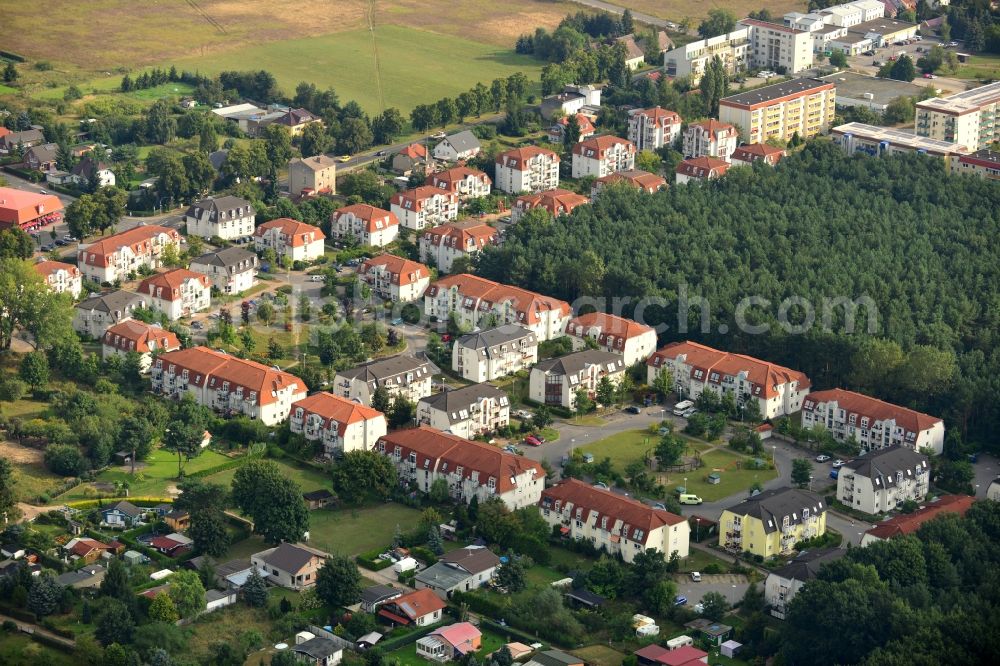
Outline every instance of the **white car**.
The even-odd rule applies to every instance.
[[[696,613],[700,615],[704,612],[704,607],[702,602],[700,602],[695,605],[693,609]]]
[[[321,282],[325,281],[325,280],[324,276],[320,275],[314,275],[309,278],[313,282]]]
[[[700,572],[690,572],[690,577],[693,582],[700,582],[701,580],[701,576]]]
[[[834,468],[838,468],[842,467],[845,463],[846,462],[840,459],[836,459],[832,464],[833,469]]]
[[[823,454],[821,454],[815,457],[816,462],[823,463],[830,460],[830,456]]]

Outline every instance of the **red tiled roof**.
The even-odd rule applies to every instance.
[[[803,411],[810,411],[821,403],[834,402],[848,414],[856,414],[860,417],[867,417],[873,421],[893,419],[897,425],[911,432],[918,433],[932,428],[935,424],[940,423],[941,419],[859,393],[842,389],[829,389],[808,394],[803,402]]]
[[[422,143],[413,143],[400,150],[399,154],[406,156],[412,159],[422,159],[427,157],[427,149]]]
[[[382,230],[378,228],[376,223],[380,221],[383,223],[383,229],[399,225],[398,217],[392,212],[366,204],[353,204],[339,209],[333,212],[331,218],[334,221],[338,221],[340,217],[348,214],[352,214],[357,218],[366,222],[366,230],[369,234]]]
[[[559,188],[538,193],[521,195],[515,200],[515,207],[526,211],[534,208],[541,207],[546,209],[555,217],[569,213],[578,206],[589,203],[588,197],[563,189]]]
[[[594,328],[599,329],[599,342],[603,345],[609,335],[615,337],[617,341],[632,339],[654,331],[652,328],[634,321],[606,313],[593,312],[575,317],[568,322],[566,328],[566,334],[576,337],[587,337],[589,329]],[[577,327],[582,327],[583,331],[576,332]]]
[[[474,640],[481,638],[482,634],[475,626],[468,622],[460,622],[437,629],[430,634],[439,636],[446,641],[453,647],[463,652],[466,651],[461,649],[463,645],[467,647],[471,645]]]
[[[81,557],[85,557],[95,550],[110,550],[112,547],[96,540],[88,538],[79,538],[70,550],[71,553]]]
[[[636,111],[634,115],[641,115],[646,117],[648,121],[660,127],[667,127],[673,125],[678,125],[682,123],[681,117],[675,112],[656,105],[655,107]]]
[[[938,498],[938,500],[910,514],[902,514],[881,523],[866,532],[867,534],[880,539],[887,539],[914,533],[925,523],[945,513],[955,513],[963,517],[975,501],[975,497],[963,495],[946,495]]]
[[[463,296],[477,300],[489,305],[511,301],[514,310],[519,314],[518,323],[527,324],[537,323],[539,319],[538,312],[556,310],[567,316],[572,310],[567,302],[556,299],[515,287],[494,282],[468,274],[458,274],[445,277],[429,286],[427,294],[432,297],[436,296],[440,290],[455,288]]]
[[[293,247],[299,247],[315,241],[325,239],[325,234],[318,227],[288,218],[278,218],[258,225],[253,236],[263,237],[268,230],[279,229],[281,234],[290,239],[289,245]],[[307,240],[308,233],[314,233],[312,240]]]
[[[705,178],[714,176],[719,177],[723,175],[727,172],[731,165],[725,161],[710,157],[698,157],[683,160],[676,168],[676,173],[695,178]]]
[[[584,155],[586,150],[593,150],[596,154],[596,159],[603,159],[606,152],[618,145],[624,145],[629,152],[635,153],[635,146],[628,140],[618,137],[607,135],[587,139],[576,144],[572,150],[573,154],[578,155]]]
[[[176,366],[176,375],[186,368],[189,372],[189,383],[200,387],[207,386],[216,390],[221,389],[223,382],[229,382],[233,391],[238,387],[243,387],[245,393],[252,391],[257,393],[257,404],[262,406],[275,402],[277,398],[273,393],[294,384],[303,392],[308,388],[303,380],[293,375],[253,361],[242,359],[215,351],[203,346],[161,354],[157,359],[157,365],[167,369],[172,365]]]
[[[560,510],[571,504],[574,512],[578,508],[583,509],[582,520],[586,522],[592,515],[599,519],[603,517],[609,517],[609,528],[615,520],[630,528],[626,533],[631,535],[633,527],[643,530],[645,536],[657,528],[676,525],[685,522],[685,518],[664,510],[655,508],[633,499],[591,485],[576,479],[570,478],[544,490],[541,495],[540,506],[545,506],[548,502],[553,506],[556,501],[560,502]]]
[[[180,236],[176,230],[158,225],[142,225],[104,238],[78,251],[78,255],[82,261],[88,265],[104,267],[110,265],[109,256],[115,254],[125,247],[131,247],[134,254],[143,254],[149,243],[152,239],[161,235],[166,235],[175,242],[179,242]]]
[[[139,353],[171,351],[180,349],[181,345],[176,334],[163,328],[132,319],[128,319],[108,328],[103,337],[103,344],[125,351],[135,351]]]
[[[546,156],[558,163],[560,160],[559,155],[553,151],[533,145],[517,148],[498,154],[495,160],[495,164],[517,170],[522,170],[526,162],[540,156]]]
[[[319,416],[322,420],[322,428],[328,428],[331,421],[336,422],[338,426],[338,433],[342,438],[347,425],[385,417],[381,412],[358,403],[335,395],[328,392],[318,392],[292,404],[292,412],[299,408],[303,409],[305,417],[312,415]]]
[[[152,547],[158,550],[169,552],[178,548],[184,544],[164,536],[155,536],[149,542]]]
[[[181,291],[182,285],[193,279],[207,289],[211,289],[211,283],[206,275],[183,268],[176,268],[146,278],[140,284],[137,290],[139,294],[146,294],[163,300],[176,301],[182,298]],[[157,296],[157,288],[163,290]]]
[[[383,254],[364,261],[358,271],[359,276],[363,276],[380,266],[390,273],[392,283],[401,286],[406,286],[430,277],[430,272],[426,265],[390,254]]]
[[[476,441],[468,440],[424,426],[415,429],[403,430],[388,434],[378,441],[385,443],[386,454],[391,454],[397,445],[402,449],[402,459],[406,459],[412,451],[417,456],[417,469],[423,469],[426,462],[430,469],[441,468],[437,466],[447,463],[447,473],[451,474],[459,467],[463,467],[462,478],[470,480],[473,472],[478,472],[480,485],[485,486],[492,477],[495,483],[497,493],[504,493],[514,489],[513,478],[533,470],[538,478],[544,478],[545,472],[539,463],[520,456],[508,453],[496,447]]]
[[[713,119],[688,124],[688,129],[697,128],[702,130],[710,134],[714,137],[721,133],[727,136],[738,136],[738,132],[733,125]]]
[[[433,187],[437,189],[449,192],[457,192],[461,181],[470,178],[477,180],[486,185],[491,185],[492,181],[484,172],[464,166],[456,166],[443,171],[432,174],[426,177],[425,185]]]
[[[418,212],[422,209],[426,201],[436,196],[445,197],[449,199],[452,203],[457,202],[457,195],[451,192],[441,190],[437,188],[425,185],[421,186],[395,194],[391,199],[391,203],[406,209]],[[413,202],[411,207],[407,208],[403,203],[407,201]]]
[[[443,601],[431,590],[425,587],[403,595],[388,603],[404,612],[412,621],[424,616],[446,608],[447,604]]]
[[[762,143],[756,143],[737,147],[732,156],[732,160],[736,160],[750,163],[761,160],[764,160],[773,165],[785,156],[785,151],[779,148],[766,145]]]
[[[596,132],[596,128],[589,116],[579,113],[575,114],[580,132],[580,137],[586,137]],[[568,126],[570,116],[565,116],[555,121],[562,126]]]
[[[464,251],[472,250],[477,251],[482,249],[487,245],[497,241],[497,230],[484,223],[474,222],[472,223],[451,223],[428,229],[423,232],[423,239],[435,246],[446,245]],[[468,247],[471,240],[472,248]]]
[[[597,182],[604,184],[610,184],[622,182],[631,185],[636,188],[651,193],[655,192],[666,186],[666,180],[661,176],[640,170],[629,170],[627,171],[616,172],[597,179]]]
[[[63,262],[48,260],[44,260],[33,265],[37,272],[47,279],[60,270],[64,270],[72,277],[80,276],[80,272],[77,266]]]

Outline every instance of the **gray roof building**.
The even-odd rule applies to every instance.
[[[259,557],[263,562],[286,572],[294,573],[301,570],[315,557],[327,557],[326,553],[300,545],[288,543],[282,543],[270,552]]]
[[[573,655],[557,650],[548,650],[534,655],[528,664],[534,664],[540,666],[574,666],[583,664],[584,660]]]
[[[145,299],[140,294],[120,290],[87,298],[76,305],[77,309],[104,312],[117,318],[122,318],[122,314],[128,310],[145,306]]]
[[[144,510],[126,500],[121,500],[101,511],[107,511],[116,510],[133,518],[137,518],[143,514]]]
[[[837,548],[824,548],[820,549],[802,552],[787,564],[773,571],[772,574],[781,578],[805,582],[816,577],[822,565],[836,560],[842,557],[847,553],[847,549]]]
[[[614,372],[626,369],[622,355],[599,350],[584,350],[560,357],[539,362],[533,368],[549,374],[566,375],[575,375],[587,367],[598,364],[608,366],[609,371]]]
[[[25,160],[29,162],[33,161],[41,165],[56,161],[58,153],[58,144],[52,143],[46,143],[33,146],[26,151],[25,156]]]
[[[368,384],[371,391],[375,391],[379,386],[389,380],[402,385],[408,385],[411,380],[406,379],[407,375],[412,375],[412,381],[419,381],[433,374],[432,366],[427,362],[408,355],[400,355],[369,362],[348,370],[343,371],[338,373],[338,378],[343,378],[353,381],[362,381]]]
[[[192,265],[201,265],[217,267],[229,273],[240,272],[251,269],[257,265],[257,257],[255,253],[238,247],[228,247],[217,251],[206,253],[190,261]]]
[[[316,636],[301,643],[291,646],[290,649],[297,653],[306,655],[318,663],[325,663],[324,660],[342,650],[340,646],[332,640],[322,637]]]
[[[459,346],[484,351],[486,357],[496,357],[501,355],[500,346],[516,341],[525,340],[529,345],[537,342],[535,334],[529,329],[513,324],[509,324],[483,330],[461,336],[456,342]]]
[[[379,604],[397,598],[403,594],[403,590],[386,585],[377,585],[363,589],[360,600],[362,608],[369,612],[373,612]]]
[[[480,573],[499,566],[500,562],[499,557],[487,548],[481,547],[466,547],[449,552],[439,561],[459,566],[470,573]]]
[[[422,398],[419,402],[446,414],[450,423],[468,420],[471,406],[485,399],[496,399],[500,406],[509,406],[509,398],[505,392],[487,383],[480,383],[453,390],[446,390],[431,396]]]
[[[256,211],[248,200],[228,195],[220,197],[210,197],[194,203],[185,211],[185,216],[213,223],[219,222],[223,217],[244,217],[248,215],[255,215]]]
[[[449,591],[464,585],[472,578],[483,578],[482,574],[490,573],[500,565],[500,558],[487,548],[475,547],[466,547],[447,554],[437,563],[418,573],[415,578],[415,582],[418,589],[424,587],[436,590]],[[472,587],[477,587],[489,579],[481,580],[476,579],[473,585],[466,586],[466,591]]]
[[[83,588],[90,587],[96,587],[103,580],[105,573],[105,569],[102,565],[92,564],[84,567],[78,570],[64,573],[56,577],[55,581],[63,587]]]
[[[442,142],[448,144],[458,153],[481,149],[481,145],[476,135],[469,130],[465,130],[446,137]]]
[[[722,98],[720,102],[739,105],[750,105],[768,102],[787,96],[802,94],[811,90],[828,86],[833,82],[817,78],[798,78],[758,88]]]
[[[808,509],[814,516],[826,510],[822,499],[818,494],[800,489],[787,487],[764,491],[726,510],[740,516],[751,516],[760,520],[767,534],[781,529],[784,518],[788,518],[790,525],[801,524],[804,514],[802,509]]]
[[[928,469],[928,457],[904,446],[896,445],[883,449],[873,451],[865,455],[847,462],[843,467],[852,470],[854,475],[870,478],[875,485],[876,480],[880,480],[876,485],[882,488],[892,488],[897,482],[897,472],[902,472],[905,479],[911,479],[913,471],[918,468],[923,469]]]
[[[7,150],[11,150],[15,148],[19,145],[30,146],[44,141],[44,136],[41,129],[35,128],[11,133],[0,138],[0,148]]]

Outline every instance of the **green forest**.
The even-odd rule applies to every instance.
[[[612,187],[591,206],[578,207],[572,215],[554,220],[534,213],[510,229],[501,248],[488,248],[477,262],[477,274],[569,300],[587,296],[610,299],[631,297],[621,314],[632,317],[635,302],[644,297],[662,297],[669,305],[645,308],[642,319],[649,325],[664,324],[659,343],[692,338],[727,350],[750,354],[805,371],[817,389],[837,386],[859,390],[945,418],[952,456],[996,443],[993,434],[1000,426],[1000,235],[1000,184],[949,174],[942,160],[919,155],[877,159],[846,156],[830,142],[818,139],[776,167],[735,168],[723,179],[695,186],[676,186],[654,195]],[[780,302],[791,296],[804,298],[815,307],[816,322],[805,334],[791,334],[776,324]],[[833,308],[830,326],[822,326],[824,300],[841,297],[873,300],[877,314],[871,334],[865,308],[858,309],[853,333],[845,330],[843,308]],[[686,291],[689,299],[700,295],[711,304],[711,325],[703,331],[700,307],[689,307],[687,333],[678,330],[678,294]],[[735,312],[742,299],[754,296],[769,299],[770,306],[749,308],[745,319],[754,324],[769,324],[765,333],[750,334],[737,330]],[[787,319],[799,323],[806,311],[794,305]]]

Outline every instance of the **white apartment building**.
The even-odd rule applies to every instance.
[[[391,397],[400,396],[411,402],[415,403],[432,393],[432,380],[435,370],[431,364],[408,355],[398,355],[368,362],[354,368],[338,372],[334,379],[332,392],[336,395],[369,406],[376,391],[383,387]]]
[[[223,294],[239,294],[253,287],[257,282],[256,278],[259,261],[256,254],[247,250],[236,247],[230,247],[207,253],[192,260],[190,270],[206,275],[210,280],[213,287]]]
[[[732,394],[738,406],[755,400],[762,418],[770,419],[791,414],[801,409],[812,385],[804,373],[748,356],[720,351],[691,341],[671,343],[660,349],[647,360],[647,383],[652,385],[661,372],[668,371],[672,374],[675,390],[679,398],[695,400],[704,390],[710,390],[721,396],[724,392]]]
[[[274,250],[278,257],[284,257],[291,262],[300,261],[307,262],[316,260],[325,253],[325,234],[317,227],[288,218],[279,218],[259,225],[254,233],[255,245],[258,251],[264,251],[269,248]]]
[[[74,265],[58,261],[44,260],[34,264],[35,270],[42,276],[49,289],[55,293],[65,293],[70,295],[74,300],[80,297],[82,290],[82,278],[80,270]]]
[[[111,326],[127,319],[131,319],[135,310],[148,307],[148,299],[138,294],[119,290],[111,293],[97,295],[83,300],[75,305],[74,316],[72,326],[75,331],[94,339],[102,339],[106,330]]]
[[[489,196],[492,186],[492,181],[484,172],[464,166],[457,166],[427,176],[425,183],[428,186],[457,195],[460,203],[465,203],[468,199]]]
[[[461,257],[474,257],[488,245],[497,243],[499,237],[496,229],[477,220],[450,223],[427,229],[420,235],[419,246],[419,254],[421,261],[433,261],[438,270],[444,273],[450,272],[454,261]]]
[[[235,196],[224,196],[219,198],[209,197],[191,205],[185,213],[184,219],[188,234],[208,239],[216,237],[228,240],[246,237],[253,234],[256,224],[256,211],[249,201]]]
[[[401,483],[415,483],[420,492],[427,493],[435,481],[442,478],[447,482],[450,496],[455,500],[468,503],[476,496],[480,503],[498,497],[511,511],[537,504],[544,489],[545,472],[540,463],[521,456],[508,453],[495,446],[465,439],[421,425],[414,429],[400,430],[382,437],[377,444],[377,450],[391,459],[396,466]]]
[[[615,387],[624,376],[627,367],[621,355],[601,350],[586,350],[576,352],[560,357],[539,362],[532,369],[529,376],[529,396],[532,401],[540,404],[561,406],[568,409],[575,409],[578,390],[584,390],[590,399],[596,399],[597,388],[602,378],[607,377]]]
[[[182,268],[177,268],[148,277],[141,282],[137,290],[139,294],[145,297],[152,308],[165,314],[170,321],[175,321],[180,318],[208,309],[211,303],[211,282],[206,275]]]
[[[907,408],[891,404],[866,395],[841,389],[831,389],[810,394],[802,403],[802,426],[808,429],[820,424],[839,442],[855,439],[864,451],[882,449],[897,445],[904,446],[915,451],[928,448],[938,455],[942,453],[944,440],[944,425],[942,420]]]
[[[601,87],[594,85],[566,85],[560,93],[548,96],[542,99],[540,110],[542,117],[547,120],[579,113],[587,107],[598,108],[601,104]]]
[[[538,343],[535,334],[530,330],[521,326],[510,324],[487,329],[462,336],[454,341],[452,352],[452,369],[465,379],[478,383],[500,378],[531,367],[538,359]]]
[[[614,172],[634,169],[636,148],[632,142],[618,137],[610,136],[599,136],[574,144],[572,151],[572,177],[577,178],[588,176],[602,177]]]
[[[422,186],[395,194],[392,198],[390,207],[403,227],[419,231],[458,219],[459,195],[430,186]]]
[[[630,366],[647,358],[656,351],[657,337],[653,328],[622,317],[598,312],[594,312],[575,317],[569,321],[566,327],[566,333],[572,340],[574,350],[586,349],[588,338],[597,342],[599,348],[622,356],[626,366]]]
[[[537,192],[559,188],[559,155],[553,151],[535,146],[526,146],[501,153],[495,158],[495,184],[498,190],[512,194],[519,194],[523,192]]]
[[[244,415],[270,426],[280,423],[288,417],[292,404],[306,397],[307,387],[299,377],[253,361],[242,359],[201,346],[162,354],[155,359],[151,372],[152,391],[179,400],[185,392],[192,394],[198,404],[209,407],[226,415]]]
[[[384,247],[398,238],[399,226],[399,221],[396,215],[389,211],[366,204],[352,204],[334,211],[331,216],[331,233],[337,239],[354,238],[363,246],[378,247]]]
[[[969,153],[986,148],[991,144],[1000,141],[1000,121],[997,117],[1000,110],[1000,81],[945,97],[929,99],[916,103],[915,133],[919,136],[958,144],[965,147]]]
[[[451,312],[456,314],[460,325],[469,329],[485,326],[516,324],[531,330],[539,341],[549,340],[563,335],[565,325],[571,314],[570,306],[566,302],[522,289],[497,283],[468,274],[458,274],[446,277],[431,284],[424,297],[425,313],[432,320],[447,321]]]
[[[512,223],[517,223],[529,211],[535,208],[542,208],[546,210],[554,217],[570,214],[576,207],[590,203],[589,199],[583,195],[560,188],[537,193],[523,194],[517,198],[511,210]]]
[[[770,572],[766,579],[764,587],[765,604],[770,608],[771,615],[779,619],[784,619],[787,613],[788,605],[804,584],[816,578],[823,565],[837,560],[847,554],[847,549],[832,547],[831,548],[811,549],[801,552],[785,565]]]
[[[158,268],[161,264],[160,258],[166,246],[172,246],[180,253],[181,236],[176,230],[158,225],[147,225],[141,224],[133,228],[104,238],[89,244],[80,243],[77,255],[79,269],[84,277],[100,283],[112,283],[125,280],[141,268]]]
[[[292,404],[289,419],[290,432],[303,435],[307,441],[321,441],[324,454],[328,458],[355,451],[372,451],[378,439],[387,433],[387,422],[384,414],[376,410],[327,392],[318,392]]]
[[[873,451],[849,461],[839,469],[837,481],[837,498],[846,505],[869,515],[873,515],[891,511],[907,500],[921,502],[928,492],[929,480],[928,457],[904,446],[894,445],[887,448]]]
[[[746,70],[750,65],[750,38],[751,28],[738,25],[732,32],[705,39],[698,40],[666,52],[664,56],[664,65],[667,75],[671,77],[689,77],[693,86],[698,84],[708,65],[715,57],[719,58],[728,74],[733,75]]]
[[[153,355],[165,352],[179,350],[181,345],[176,334],[159,326],[145,323],[137,320],[129,319],[112,326],[105,332],[102,341],[102,358],[106,359],[113,355],[124,356],[129,353],[134,352],[140,355],[140,368],[142,372],[148,372],[152,363]]]
[[[772,138],[786,142],[796,135],[804,139],[828,132],[833,121],[836,109],[836,88],[832,82],[809,78],[798,78],[723,98],[719,102],[719,120],[741,129],[747,144],[763,143]]]
[[[487,383],[482,383],[451,390],[446,390],[421,399],[417,404],[416,413],[418,423],[468,439],[481,435],[492,433],[510,424],[510,401],[505,392]]]
[[[633,110],[629,112],[628,127],[628,138],[635,146],[637,151],[649,150],[653,151],[663,147],[672,145],[681,132],[682,118],[675,112],[657,106],[652,108]]]
[[[750,28],[751,41],[749,55],[751,66],[756,69],[766,69],[793,74],[809,68],[813,66],[813,37],[810,32],[755,19],[745,18],[737,24]]]
[[[430,271],[425,265],[390,254],[383,254],[364,261],[358,269],[357,277],[370,285],[373,292],[381,298],[395,302],[412,302],[421,298],[430,283]]]
[[[675,553],[680,557],[688,557],[690,526],[684,517],[648,505],[631,498],[570,478],[543,491],[537,508],[544,520],[570,538],[586,542],[612,555],[620,555],[626,563],[631,563],[636,555],[650,549],[657,550],[666,561]]]
[[[732,124],[712,119],[689,124],[684,132],[683,145],[683,155],[688,158],[709,157],[729,162],[739,143],[739,131]]]

